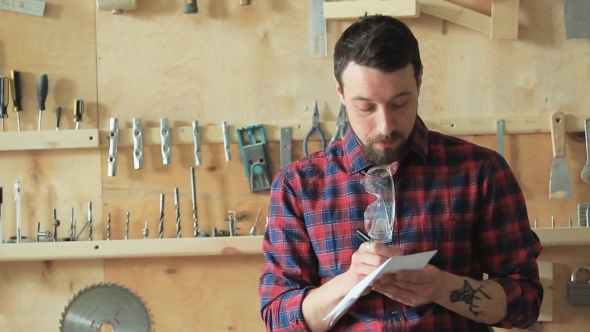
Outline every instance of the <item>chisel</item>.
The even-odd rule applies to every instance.
[[[184,5],[183,12],[187,14],[199,13],[198,12],[197,0],[184,0]]]
[[[37,86],[38,109],[39,113],[38,118],[38,131],[41,131],[42,116],[42,112],[45,111],[45,104],[48,92],[48,78],[46,74],[41,74],[38,79]]]
[[[84,105],[82,100],[75,100],[74,105],[74,120],[76,123],[75,129],[78,130],[80,127],[80,122],[82,121],[82,117],[83,109]]]
[[[12,70],[10,74],[10,82],[11,86],[10,90],[13,101],[13,111],[16,112],[17,118],[17,123],[18,131],[21,131],[20,114],[22,110],[21,98],[22,98],[21,88],[20,71]]]
[[[7,108],[8,110],[9,98],[9,79],[6,77],[0,77],[0,108],[1,106],[0,118],[2,118],[2,131],[4,131],[4,119],[8,117]]]

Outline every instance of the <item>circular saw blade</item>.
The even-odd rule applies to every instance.
[[[101,324],[107,323],[111,325],[113,332],[153,332],[154,330],[150,312],[142,299],[129,289],[118,284],[110,283],[99,283],[87,287],[76,294],[65,308],[60,321],[60,332],[99,332]]]

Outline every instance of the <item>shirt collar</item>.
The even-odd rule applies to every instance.
[[[348,125],[343,141],[343,147],[345,151],[345,166],[349,174],[360,172],[374,166],[366,154],[357,138],[350,127]],[[417,115],[413,130],[408,139],[409,150],[415,153],[421,160],[424,164],[428,153],[428,141],[429,131],[422,119]]]

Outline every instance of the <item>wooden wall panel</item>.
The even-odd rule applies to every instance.
[[[330,58],[310,59],[307,53],[308,2],[289,0],[252,0],[252,5],[240,6],[238,0],[199,0],[199,14],[184,15],[178,0],[138,1],[138,9],[119,15],[96,11],[95,1],[48,0],[44,18],[0,11],[0,75],[7,75],[11,69],[22,70],[24,99],[23,130],[36,130],[37,119],[35,85],[40,72],[49,75],[50,88],[43,130],[53,130],[55,106],[63,106],[62,129],[73,129],[72,102],[79,98],[87,102],[82,127],[107,129],[109,117],[119,117],[121,127],[130,127],[131,117],[142,117],[145,127],[156,127],[160,117],[168,117],[172,126],[188,126],[193,119],[203,125],[268,123],[273,124],[297,123],[309,127],[314,100],[319,102],[321,121],[334,121],[338,108]],[[519,41],[498,40],[427,15],[405,20],[415,32],[420,42],[425,70],[419,112],[424,118],[544,116],[557,109],[569,114],[585,114],[590,99],[584,90],[590,78],[587,60],[590,47],[584,40],[565,40],[562,3],[548,0],[521,0]],[[0,305],[0,330],[40,330],[54,325],[58,312],[79,287],[103,280],[120,282],[140,291],[154,311],[157,325],[191,329],[197,320],[203,330],[264,330],[258,313],[257,282],[262,260],[259,256],[126,260],[108,260],[102,277],[103,262],[7,263],[0,268],[5,296]],[[117,177],[106,176],[106,149],[58,151],[8,152],[0,153],[0,185],[10,189],[17,176],[23,179],[27,225],[33,226],[39,220],[49,227],[51,208],[56,204],[60,218],[69,221],[69,209],[75,204],[78,225],[83,225],[87,201],[93,201],[95,238],[105,237],[107,213],[112,213],[112,239],[123,238],[125,213],[131,211],[130,238],[139,238],[145,221],[149,221],[150,237],[157,237],[158,193],[166,192],[165,237],[174,237],[173,187],[180,187],[183,238],[192,234],[189,167],[193,165],[192,146],[173,146],[172,165],[162,166],[158,147],[147,148],[144,170],[132,170],[131,148],[121,148]],[[578,176],[585,161],[585,145],[571,136],[567,140],[567,155],[574,185],[574,200],[548,200],[548,186],[551,155],[549,134],[506,136],[506,158],[514,170],[526,196],[530,219],[538,218],[540,227],[550,227],[552,214],[558,227],[566,226],[570,216],[577,225],[575,210],[577,203],[590,200],[588,187]],[[228,209],[245,216],[237,233],[247,235],[259,208],[263,209],[257,233],[262,235],[269,194],[250,194],[237,145],[232,143],[232,160],[226,163],[220,143],[203,146],[203,165],[196,168],[200,225],[210,233],[212,227],[225,230]],[[578,263],[587,263],[586,247],[545,249],[541,259],[555,262],[555,323],[545,323],[545,331],[580,330],[588,324],[587,308],[570,308],[562,294],[570,272]],[[5,207],[4,238],[14,235],[14,213],[8,189]],[[333,50],[333,44],[350,22],[329,22],[329,55]],[[491,1],[457,0],[451,1],[489,15]],[[270,142],[272,175],[279,169],[278,143]],[[492,135],[465,138],[493,149],[497,141]],[[49,305],[59,309],[33,321],[23,322]],[[15,117],[11,111],[5,130],[16,131]],[[301,142],[294,142],[293,159],[302,157]],[[40,277],[50,269],[55,279]],[[7,309],[13,305],[23,309],[16,312]],[[181,291],[196,288],[195,294]],[[311,151],[319,147],[313,141]]]
[[[113,282],[124,284],[141,296],[152,313],[156,331],[235,331],[239,332],[264,331],[264,326],[260,317],[258,294],[258,280],[263,262],[261,255],[252,255],[239,257],[209,257],[142,259],[130,260],[126,259],[105,261],[105,278]]]
[[[22,332],[39,331],[57,331],[64,308],[75,294],[90,284],[104,281],[104,269],[102,260],[70,260],[72,261],[16,262],[0,265],[0,291],[3,295],[0,304],[0,331]]]

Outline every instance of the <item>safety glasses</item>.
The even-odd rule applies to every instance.
[[[390,167],[386,166],[378,166],[369,169],[361,183],[366,191],[371,194],[376,196],[376,201],[370,204],[366,209],[364,214],[365,226],[367,233],[372,240],[386,243],[392,241],[393,232],[393,228],[395,217],[395,190],[392,173]]]

